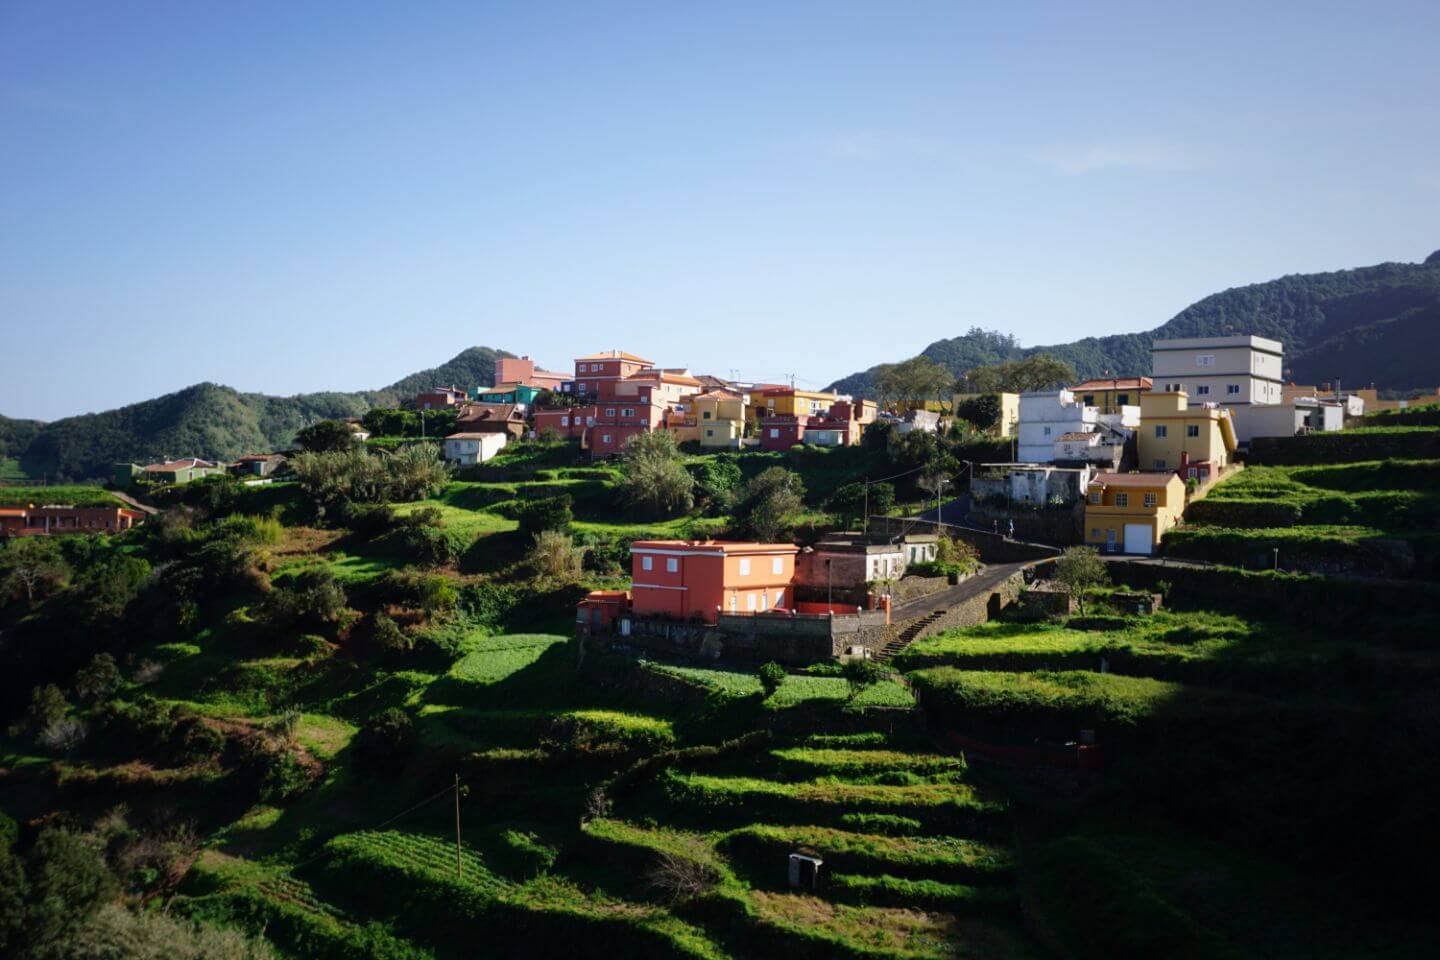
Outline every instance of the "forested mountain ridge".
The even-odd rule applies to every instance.
[[[55,479],[84,479],[108,476],[114,462],[146,462],[191,455],[212,459],[231,459],[247,453],[288,447],[301,427],[321,419],[360,416],[372,407],[393,405],[424,388],[440,385],[481,386],[493,382],[495,359],[512,355],[489,347],[471,347],[439,367],[414,373],[376,391],[312,393],[286,397],[241,392],[215,383],[201,383],[164,396],[104,412],[68,417],[48,423],[0,417],[0,443],[5,457],[18,458],[27,475]]]
[[[1272,281],[1233,288],[1199,300],[1153,331],[1083,339],[1072,343],[1023,348],[1011,337],[972,328],[966,335],[932,343],[921,352],[959,375],[974,367],[1045,352],[1071,363],[1081,378],[1150,374],[1150,343],[1155,339],[1249,333],[1282,341],[1290,378],[1309,384],[1339,377],[1343,383],[1397,389],[1432,387],[1440,382],[1440,250],[1421,263],[1391,263],[1327,273],[1289,275]],[[876,366],[837,380],[830,389],[858,395],[873,395]]]

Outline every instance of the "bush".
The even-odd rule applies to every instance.
[[[37,686],[33,691],[27,714],[27,718],[32,730],[38,733],[62,721],[68,712],[69,705],[59,687],[53,684]]]
[[[526,501],[518,506],[515,517],[519,522],[518,532],[524,538],[532,538],[546,531],[566,532],[573,521],[573,500],[568,494]]]
[[[240,740],[238,765],[240,777],[257,789],[259,798],[265,802],[277,802],[287,800],[309,789],[317,779],[318,770],[303,765],[292,751],[265,733],[257,733]]]
[[[397,516],[392,506],[387,503],[381,504],[349,503],[345,505],[341,512],[341,522],[361,540],[374,540],[390,532],[397,524]]]
[[[737,522],[749,533],[764,542],[776,541],[789,532],[804,509],[805,486],[800,475],[780,467],[772,467],[762,472],[743,485],[738,492],[734,511]]]
[[[682,456],[672,435],[666,430],[632,436],[622,455],[620,488],[622,495],[636,514],[649,519],[665,519],[686,513],[693,507],[696,481],[682,464]]]
[[[784,668],[776,662],[772,661],[761,666],[758,672],[758,676],[765,698],[773,696],[783,685],[788,675]]]
[[[538,575],[570,582],[578,579],[582,571],[584,551],[577,549],[569,535],[558,530],[545,530],[534,535],[533,544],[527,559]]]
[[[401,709],[392,707],[379,713],[362,727],[355,740],[357,753],[363,765],[387,776],[397,776],[414,751],[417,739],[414,723],[411,717]]]
[[[881,681],[885,675],[885,670],[873,660],[865,658],[853,658],[846,661],[842,668],[842,675],[849,685],[850,689],[850,698],[854,699],[865,689]]]
[[[86,700],[96,700],[108,698],[118,689],[121,683],[121,676],[114,657],[107,653],[99,653],[83,668],[76,674],[75,687],[76,694]]]
[[[286,627],[322,630],[336,627],[347,619],[349,612],[345,593],[328,568],[320,567],[303,570],[273,589],[266,599],[263,607],[265,616],[275,623]]]
[[[377,613],[374,618],[372,636],[374,643],[379,650],[389,655],[402,655],[410,653],[414,648],[414,642],[393,619],[382,613]]]
[[[355,444],[353,432],[349,424],[336,420],[323,420],[297,431],[295,440],[302,450],[314,453],[345,452],[351,449]]]
[[[412,569],[388,571],[377,583],[376,591],[384,601],[400,606],[422,609],[428,616],[454,609],[458,602],[459,595],[452,581],[442,574],[425,573]]]

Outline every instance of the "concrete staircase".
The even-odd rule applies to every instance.
[[[914,641],[922,631],[944,616],[949,611],[942,609],[933,611],[925,616],[910,622],[900,634],[889,640],[879,653],[876,659],[882,662],[888,661]]]

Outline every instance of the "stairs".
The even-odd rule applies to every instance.
[[[899,635],[889,640],[879,653],[876,659],[881,662],[887,661],[904,649],[919,636],[921,632],[945,615],[949,611],[943,609],[933,611],[925,616],[912,621]]]

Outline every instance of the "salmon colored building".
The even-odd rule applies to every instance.
[[[141,512],[126,508],[49,506],[48,507],[0,508],[0,536],[39,536],[67,533],[88,533],[117,532],[130,529],[142,521],[144,516]]]
[[[641,371],[653,368],[654,362],[620,350],[613,350],[576,358],[574,379],[569,388],[576,396],[584,398],[613,397],[615,384]]]
[[[763,418],[759,422],[758,433],[761,447],[766,450],[779,451],[787,451],[797,444],[804,443],[808,424],[811,419],[807,416],[776,415]]]
[[[597,409],[594,405],[572,407],[540,408],[533,410],[533,427],[537,436],[547,430],[551,430],[562,439],[579,439],[583,437],[587,427],[595,425]]]
[[[497,384],[508,383],[517,383],[557,392],[564,392],[573,379],[570,374],[539,369],[531,358],[527,356],[518,358],[501,358],[496,360],[495,375],[494,379]]]
[[[717,623],[720,613],[759,613],[792,609],[795,563],[799,548],[793,544],[710,541],[655,540],[632,543],[632,611],[637,615],[659,615]]]

